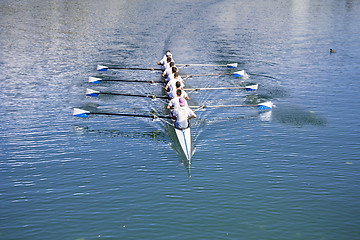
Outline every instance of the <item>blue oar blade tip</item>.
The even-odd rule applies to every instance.
[[[95,90],[89,89],[89,87],[86,91],[86,96],[97,97],[99,96],[100,92]]]
[[[258,84],[254,84],[256,85],[250,85],[245,87],[246,91],[256,91],[258,88]]]
[[[97,65],[97,71],[107,71],[108,69],[108,67],[103,65]]]
[[[90,112],[82,109],[76,108],[74,108],[73,112],[73,116],[85,118],[89,117]]]
[[[228,66],[226,67],[231,68],[237,68],[238,64],[239,63],[231,63],[226,65]]]
[[[258,109],[261,110],[268,110],[272,109],[273,105],[271,101],[267,101],[269,102],[265,102],[258,104]]]
[[[89,83],[100,84],[102,79],[100,78],[93,77],[89,77]]]
[[[245,73],[245,71],[243,70],[235,72],[234,73],[234,77],[243,77]]]

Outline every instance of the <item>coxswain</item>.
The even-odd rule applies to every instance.
[[[189,98],[186,92],[180,89],[177,89],[176,92],[176,96],[170,100],[167,106],[167,109],[171,109],[171,108],[175,109],[180,107],[179,100],[180,98],[184,98],[185,100],[189,100]],[[187,101],[185,101],[187,107]]]
[[[187,106],[186,105],[186,101],[183,97],[179,98],[179,103],[180,107],[173,110],[173,119],[176,120],[175,123],[175,127],[179,129],[185,129],[189,127],[189,120],[196,117],[195,113]]]

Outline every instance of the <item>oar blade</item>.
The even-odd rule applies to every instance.
[[[101,78],[93,77],[89,77],[89,83],[100,84],[102,80]]]
[[[234,75],[234,77],[244,77],[245,73],[245,70],[240,70],[242,71],[238,71],[233,73]]]
[[[253,84],[255,85],[249,85],[245,87],[245,90],[248,91],[256,91],[258,88],[258,84]]]
[[[107,71],[108,70],[108,66],[101,65],[97,65],[97,71]]]
[[[265,102],[258,104],[258,109],[261,110],[268,110],[272,109],[273,105],[274,104],[270,101],[266,101],[268,102]]]
[[[89,117],[90,112],[82,109],[76,108],[74,108],[73,111],[73,116],[85,118]]]
[[[232,63],[225,65],[229,68],[237,68],[238,64],[239,63]]]
[[[91,89],[88,88],[86,91],[86,96],[97,97],[99,96],[100,92],[95,90]]]

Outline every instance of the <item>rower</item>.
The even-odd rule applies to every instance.
[[[175,78],[174,74],[178,72],[179,71],[176,67],[172,67],[172,69],[171,74],[168,75],[166,80],[169,81],[173,80]]]
[[[171,57],[172,61],[174,61],[171,53],[170,50],[167,50],[166,54],[164,55],[162,59],[158,62],[158,65],[162,65],[162,69],[165,70],[165,65],[167,61],[167,57]]]
[[[168,75],[172,74],[172,68],[175,67],[175,63],[174,62],[170,62],[169,65],[169,67],[166,67],[165,71],[163,72],[162,77],[166,77],[166,79]],[[170,59],[172,58],[167,58]]]
[[[176,92],[176,96],[170,100],[168,106],[167,104],[167,109],[171,109],[171,108],[175,109],[180,107],[179,100],[180,98],[184,98],[185,100],[189,100],[189,98],[186,92],[180,89],[177,89]],[[187,106],[188,106],[187,101],[185,101],[186,105]]]
[[[185,129],[189,127],[190,126],[189,121],[191,119],[196,117],[195,113],[187,106],[186,105],[186,101],[183,97],[179,98],[179,103],[180,107],[175,109],[173,112],[173,119],[176,120],[174,126],[179,129]]]
[[[165,87],[165,90],[171,93],[173,91],[176,89],[177,89],[176,84],[176,82],[180,82],[180,87],[183,88],[184,86],[184,81],[182,79],[179,81],[179,77],[180,77],[178,72],[175,72],[173,77],[174,78],[170,80]]]
[[[177,90],[182,90],[181,97],[183,97],[187,100],[189,100],[189,98],[187,94],[183,89],[184,86],[182,82],[178,81],[176,81],[175,86],[176,87],[172,86],[171,85],[171,89],[169,93],[169,98],[171,98],[171,99],[176,97],[177,95]]]

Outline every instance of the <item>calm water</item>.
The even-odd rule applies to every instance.
[[[2,0],[0,4],[0,128],[0,239],[300,239],[360,239],[359,171],[360,139],[359,105],[360,43],[360,2],[355,0],[221,1],[90,1],[14,1]],[[221,64],[235,62],[251,76],[247,79],[236,79],[230,75],[192,78],[185,83],[193,87],[238,86],[245,83],[260,83],[259,91],[250,94],[243,91],[214,91],[191,93],[191,104],[251,104],[270,99],[277,106],[270,112],[262,113],[253,108],[223,108],[197,112],[198,117],[192,124],[196,150],[190,170],[186,169],[164,122],[141,119],[102,116],[80,119],[72,117],[72,107],[120,112],[143,113],[164,111],[164,102],[116,96],[85,97],[86,88],[131,93],[162,93],[161,85],[106,83],[92,87],[87,81],[89,76],[107,76],[120,79],[159,80],[159,72],[113,71],[101,74],[96,71],[96,64],[114,64],[124,67],[154,67],[167,49],[171,49],[177,63],[198,63]],[[189,67],[180,71],[184,74],[222,73],[232,71],[218,67]],[[329,55],[329,48],[335,49],[337,53]]]

